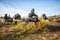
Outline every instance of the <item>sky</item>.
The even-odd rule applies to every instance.
[[[6,15],[6,13],[12,17],[17,13],[18,13],[22,16],[20,17],[28,17],[28,15],[33,7],[35,9],[35,13],[40,17],[41,15],[45,13],[47,16],[59,15],[60,13],[60,0],[0,0],[0,16],[4,16],[5,13]]]

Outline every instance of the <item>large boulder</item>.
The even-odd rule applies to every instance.
[[[38,16],[34,13],[34,9],[32,9],[28,16],[29,20],[33,20],[31,21],[36,22],[38,21]]]

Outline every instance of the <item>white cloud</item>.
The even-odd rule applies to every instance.
[[[0,16],[4,16],[5,12],[6,13],[10,14],[10,16],[14,16],[17,12],[18,13],[23,17],[27,17],[28,13],[23,10],[17,9],[15,9],[12,7],[11,6],[7,7],[2,3],[0,3]]]

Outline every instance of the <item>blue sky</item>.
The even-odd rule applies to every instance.
[[[40,16],[44,13],[48,16],[59,15],[60,13],[60,0],[0,0],[0,16],[4,16],[5,13],[7,13],[11,15],[12,16],[17,13],[18,13],[23,17],[27,17],[31,9],[34,8],[35,9],[35,13],[39,16]]]

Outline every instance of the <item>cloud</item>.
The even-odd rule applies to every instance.
[[[13,8],[13,7],[7,5],[6,7],[3,3],[0,3],[0,16],[4,16],[5,13],[11,14],[9,15],[13,17],[16,13],[18,13],[23,17],[27,17],[28,13],[23,10]]]

